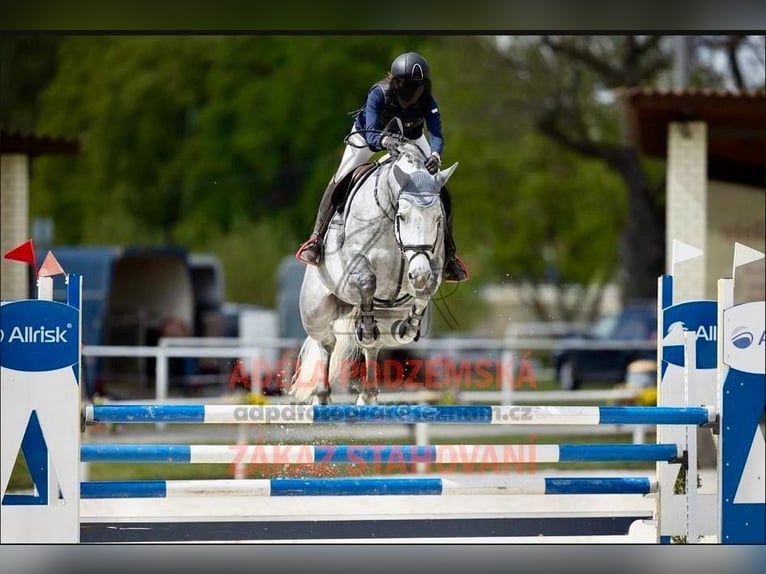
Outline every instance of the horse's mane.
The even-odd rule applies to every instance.
[[[419,168],[424,168],[425,157],[421,149],[412,141],[402,141],[399,146],[399,153],[408,157],[414,161]]]

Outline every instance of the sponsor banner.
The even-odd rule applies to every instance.
[[[79,360],[79,338],[78,333],[79,323],[78,310],[74,307],[60,302],[41,300],[23,300],[3,303],[0,309],[0,366],[10,369],[28,372],[41,372],[52,371],[77,364]]]
[[[710,300],[690,301],[671,306],[663,310],[663,329],[661,346],[662,350],[662,359],[671,364],[684,367],[684,331],[694,331],[696,338],[697,369],[716,369],[717,351],[717,302]]]
[[[724,363],[737,370],[748,373],[759,374],[766,374],[766,345],[765,320],[764,315],[766,308],[764,300],[736,305],[724,311],[724,353],[723,357]]]

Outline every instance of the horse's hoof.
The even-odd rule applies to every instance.
[[[357,398],[356,403],[357,406],[371,405],[375,405],[379,404],[378,393],[370,394],[360,393]]]
[[[413,336],[413,330],[410,324],[405,320],[399,320],[392,327],[392,334],[397,342],[404,344],[416,341],[419,337],[419,330],[415,331]]]
[[[320,391],[314,393],[312,397],[312,405],[328,405],[331,403],[330,396],[330,391]]]

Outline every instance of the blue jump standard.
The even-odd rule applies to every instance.
[[[448,405],[308,405],[249,406],[163,405],[90,405],[85,410],[86,423],[241,423],[260,424],[367,423],[502,424],[514,425],[519,424],[596,424],[703,425],[710,422],[710,410],[706,407],[648,407],[626,406],[588,407],[506,407],[486,405],[476,406]],[[232,413],[222,417],[217,414],[222,408]],[[582,423],[572,422],[580,418]]]
[[[371,463],[383,461],[438,463],[437,447],[433,445],[318,445],[310,447],[315,464],[336,463]],[[673,444],[617,444],[591,445],[572,444],[558,446],[559,455],[557,462],[597,462],[672,461],[677,458],[677,447]],[[176,445],[85,444],[81,446],[81,462],[146,463],[192,463],[194,446],[188,445]],[[508,445],[511,449],[515,445]]]
[[[350,478],[302,479],[280,478],[263,480],[269,483],[269,492],[260,495],[269,497],[288,496],[364,496],[397,495],[438,496],[450,493],[443,478]],[[563,477],[559,478],[544,478],[544,491],[538,493],[547,495],[560,494],[568,495],[589,494],[649,494],[653,490],[649,477]],[[138,481],[111,481],[81,482],[80,494],[82,499],[125,498],[168,498],[168,481],[158,480]]]

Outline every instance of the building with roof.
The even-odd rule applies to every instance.
[[[29,239],[29,193],[30,161],[37,156],[58,154],[73,155],[79,153],[81,145],[75,140],[42,135],[26,134],[15,131],[1,130],[0,138],[0,252],[4,253]],[[28,281],[29,271],[22,265],[16,262],[0,259],[0,299],[7,300],[27,298],[29,289]]]
[[[766,94],[764,90],[742,91],[702,89],[660,90],[653,88],[632,88],[618,91],[626,139],[644,155],[666,160],[666,259],[669,273],[672,260],[672,240],[676,239],[702,249],[704,256],[683,263],[682,273],[677,269],[675,290],[681,299],[716,299],[718,277],[731,277],[734,242],[739,242],[762,252],[766,250]],[[741,267],[737,272],[737,298],[743,300],[762,300],[764,296],[764,259]]]

